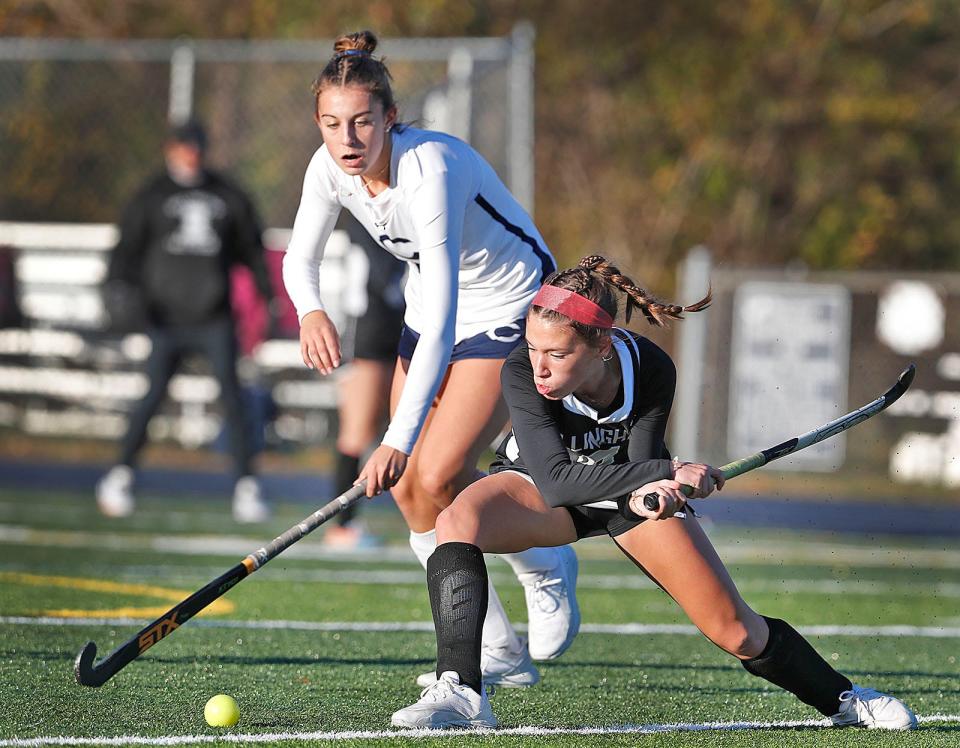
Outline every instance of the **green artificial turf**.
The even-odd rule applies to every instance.
[[[389,731],[389,714],[417,699],[416,675],[433,667],[435,648],[433,634],[413,626],[431,621],[421,570],[406,547],[403,526],[391,508],[367,512],[369,523],[389,542],[385,551],[354,558],[323,555],[318,536],[306,539],[224,596],[228,608],[185,624],[96,690],[73,682],[73,660],[84,641],[96,641],[101,656],[136,633],[144,625],[312,510],[301,505],[284,505],[266,527],[235,526],[219,502],[145,499],[133,519],[111,522],[95,514],[88,496],[6,491],[0,495],[0,681],[0,747],[43,738],[144,738],[190,745],[202,738],[249,735],[253,744],[304,746],[327,742],[306,733],[327,733],[340,744],[532,746],[625,745],[670,746],[953,746],[960,743],[960,638],[912,635],[811,636],[815,648],[855,681],[899,695],[922,717],[946,715],[952,719],[925,722],[910,735],[812,728],[703,729],[710,723],[811,720],[819,716],[786,693],[754,677],[699,635],[591,633],[598,624],[686,624],[681,611],[604,540],[578,544],[584,631],[563,658],[540,666],[543,682],[533,689],[498,689],[491,702],[503,728],[567,728],[567,733],[532,735],[454,733],[447,737],[373,736]],[[911,626],[960,628],[960,551],[941,541],[727,530],[711,533],[749,603],[764,614],[786,618],[797,626]],[[241,706],[240,724],[226,730],[206,726],[203,703],[218,692],[234,696]],[[510,615],[525,621],[524,596],[503,562],[493,562],[490,569]],[[350,624],[397,622],[414,631],[301,630],[320,622]],[[89,622],[83,616],[117,618],[119,610],[133,610],[129,621]],[[648,726],[652,733],[616,733],[625,726]],[[587,727],[600,728],[598,735],[568,732]],[[365,734],[346,741],[351,730]]]

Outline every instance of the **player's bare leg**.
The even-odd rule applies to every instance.
[[[677,602],[695,625],[716,645],[738,658],[750,673],[764,678],[789,691],[841,726],[852,725],[885,729],[914,729],[917,724],[915,716],[903,703],[891,696],[857,686],[835,670],[787,622],[758,615],[745,603],[712,545],[695,518],[689,515],[684,519],[676,517],[658,521],[647,521],[614,539],[621,549]]]
[[[500,371],[503,360],[465,359],[454,363],[450,368],[432,421],[420,441],[421,454],[416,471],[420,506],[427,502],[424,494],[446,507],[479,477],[475,467],[480,456],[507,422],[508,410],[500,394]],[[549,660],[560,656],[572,643],[579,629],[580,616],[575,594],[578,566],[576,554],[571,547],[544,548],[536,543],[522,551],[503,555],[524,587],[528,619],[528,651],[533,659]],[[485,640],[490,643],[489,625]]]
[[[517,473],[507,471],[488,476],[465,489],[454,504],[442,514],[437,523],[437,544],[449,542],[471,543],[486,553],[510,553],[533,546],[551,547],[573,543],[576,539],[576,531],[567,509],[550,507],[535,486]]]
[[[487,531],[477,544],[486,552],[497,552],[513,569],[524,588],[529,624],[528,649],[533,660],[552,660],[561,655],[573,642],[579,630],[580,612],[576,597],[577,557],[570,544],[576,540],[571,521],[567,510],[549,508],[531,482],[515,473],[498,473],[468,487],[444,515],[448,522],[472,522],[475,529],[486,526]],[[457,505],[465,501],[473,505],[458,512]]]
[[[425,690],[418,701],[393,714],[392,725],[411,728],[497,725],[483,685],[485,679],[481,664],[481,642],[488,584],[483,550],[516,551],[535,543],[552,546],[575,540],[575,530],[568,511],[548,508],[532,484],[515,474],[502,473],[486,477],[470,486],[439,516],[437,531],[440,543],[428,561],[428,583],[438,643],[438,680]],[[492,525],[504,528],[505,536],[489,531]]]
[[[403,476],[391,492],[410,529],[420,533],[433,530],[438,515],[458,494],[478,477],[476,467],[479,457],[507,422],[507,411],[500,394],[499,375],[502,359],[467,359],[451,365],[408,462]],[[406,379],[406,368],[410,362],[400,359],[395,370],[391,398],[391,409],[395,409]]]
[[[392,492],[411,530],[410,544],[424,568],[436,545],[435,527],[436,517],[460,491],[479,477],[476,466],[481,453],[502,429],[507,419],[507,411],[500,395],[499,376],[502,359],[467,359],[451,365],[408,463],[404,475]],[[488,604],[483,631],[484,676],[488,683],[510,687],[530,686],[539,682],[539,674],[531,661],[525,642],[516,635],[494,589],[490,585],[487,595]],[[405,361],[400,361],[396,370],[393,388],[393,404],[398,400],[405,378]],[[419,675],[416,682],[423,687],[433,684],[438,676],[436,670]]]
[[[350,362],[338,383],[338,428],[335,472],[338,492],[346,490],[358,474],[361,459],[380,434],[388,415],[393,364],[384,360],[357,358]],[[368,532],[362,519],[356,519],[358,505],[354,504],[343,511],[325,532],[324,543],[328,548],[346,550],[375,547],[381,541]]]
[[[389,489],[407,525],[412,532],[420,533],[432,531],[435,525],[436,519],[443,507],[435,503],[428,497],[420,497],[421,491],[416,477],[421,456],[424,436],[431,427],[437,408],[437,399],[429,410],[419,437],[409,457],[404,474],[395,486]],[[410,361],[399,358],[394,369],[390,398],[390,415],[392,416],[399,401],[406,379],[406,370]]]
[[[383,361],[370,359],[356,359],[348,364],[349,370],[339,385],[339,397],[343,405],[338,411],[339,427],[336,448],[348,454],[361,456],[377,437],[387,417],[393,365]],[[370,394],[383,393],[379,398]]]

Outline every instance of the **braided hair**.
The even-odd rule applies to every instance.
[[[311,90],[315,98],[315,109],[322,91],[332,86],[341,87],[355,85],[365,88],[380,101],[385,113],[396,106],[391,84],[392,76],[381,58],[375,58],[372,54],[379,43],[376,37],[371,31],[365,30],[340,36],[334,43],[334,54],[312,84]]]
[[[616,291],[625,295],[624,320],[629,323],[634,309],[639,309],[650,325],[665,327],[669,320],[683,319],[684,313],[701,311],[711,305],[712,291],[696,303],[686,306],[669,303],[659,300],[622,273],[620,269],[601,255],[591,255],[581,259],[577,266],[555,272],[546,279],[544,284],[566,289],[584,297],[598,305],[615,319],[620,309]],[[578,334],[592,344],[597,344],[608,331],[571,320],[558,312],[533,305],[530,312],[544,319],[571,325]]]

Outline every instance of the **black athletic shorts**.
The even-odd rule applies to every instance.
[[[397,356],[397,348],[404,315],[404,289],[407,265],[381,248],[347,210],[340,212],[336,230],[345,232],[349,238],[349,246],[342,258],[344,276],[340,290],[342,307],[346,317],[341,336],[343,361],[362,359],[394,363]]]
[[[606,535],[615,537],[629,531],[647,520],[641,519],[636,521],[628,520],[616,510],[605,509],[583,506],[565,507],[572,519],[577,533],[577,539]]]
[[[385,304],[371,303],[366,313],[360,317],[349,317],[346,322],[343,338],[343,356],[345,360],[363,359],[392,362],[397,358],[397,350],[403,324],[403,310],[390,307]]]
[[[573,507],[564,507],[571,517],[575,528],[578,540],[583,538],[607,535],[615,537],[629,531],[646,520],[642,519],[636,521],[627,519],[616,510],[590,507],[586,506],[577,506]],[[495,462],[490,468],[490,473],[513,472],[533,484],[533,478],[520,466],[499,464]]]

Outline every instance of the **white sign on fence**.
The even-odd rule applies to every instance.
[[[730,459],[735,459],[754,453],[828,422],[846,412],[850,345],[850,291],[841,285],[786,282],[746,282],[737,289],[734,298],[728,428],[728,447]],[[845,442],[842,434],[777,462],[778,469],[837,470],[843,462]]]

